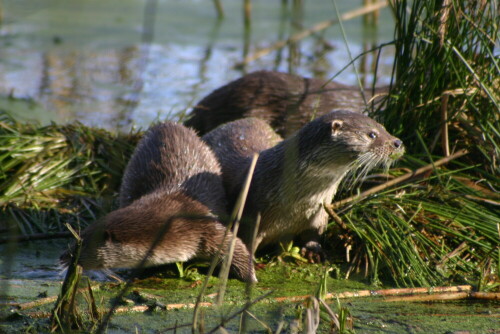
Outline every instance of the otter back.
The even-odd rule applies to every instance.
[[[220,126],[216,129],[206,134],[202,138],[212,149],[221,165],[223,180],[228,200],[229,210],[232,210],[240,190],[240,183],[246,176],[248,167],[254,153],[258,153],[274,146],[282,140],[265,121],[255,118],[244,118]]]
[[[257,117],[265,120],[282,136],[287,137],[316,116],[322,115],[335,109],[342,109],[361,113],[374,95],[383,95],[387,93],[388,88],[378,88],[373,91],[367,88],[362,95],[359,87],[340,84],[336,82],[310,78],[306,78],[290,74],[272,71],[258,71],[246,75],[215,90],[196,104],[191,113],[191,118],[185,122],[185,125],[196,129],[201,135],[224,123],[246,117]],[[382,99],[378,98],[372,103],[379,104]]]
[[[122,207],[93,223],[82,232],[83,243],[79,263],[86,269],[117,268],[129,268],[141,265],[152,266],[197,258],[211,258],[218,255],[222,257],[232,237],[225,227],[213,213],[225,213],[225,194],[222,183],[220,167],[212,151],[196,135],[194,131],[178,124],[167,122],[153,127],[148,131],[138,145],[126,169],[120,196]],[[256,281],[251,255],[241,240],[237,239],[231,269],[241,280]],[[63,264],[69,264],[72,252],[68,251],[60,257]],[[222,244],[222,252],[217,251]]]
[[[205,205],[215,213],[220,215],[225,214],[225,195],[221,181],[221,170],[217,159],[209,148],[196,134],[193,130],[171,122],[165,122],[152,127],[138,144],[125,170],[120,191],[120,206],[123,207],[144,195],[157,191],[172,193],[182,190],[189,196]]]

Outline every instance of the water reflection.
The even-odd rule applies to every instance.
[[[0,245],[0,252],[3,256],[0,266],[0,279],[10,278],[23,279],[40,279],[61,280],[63,277],[63,272],[58,260],[62,251],[68,247],[69,241],[67,239],[61,240],[23,242],[22,244]]]
[[[266,18],[275,29],[272,31],[258,20],[262,15],[261,3],[256,1],[252,15],[253,22],[247,23],[240,39],[229,30],[235,15],[240,19],[243,11],[230,8],[224,8],[229,21],[219,21],[213,16],[195,43],[180,43],[178,33],[173,41],[166,40],[167,28],[163,28],[163,21],[156,24],[156,30],[141,42],[116,42],[113,38],[120,33],[130,33],[118,26],[106,44],[96,36],[86,36],[81,42],[63,34],[43,31],[42,25],[37,26],[28,20],[4,24],[0,31],[0,100],[6,96],[33,100],[39,103],[47,110],[55,112],[57,122],[80,121],[87,125],[103,127],[118,131],[128,131],[133,124],[144,127],[156,119],[178,119],[183,117],[192,105],[214,89],[248,72],[261,69],[272,69],[328,79],[350,62],[344,43],[339,38],[319,32],[310,38],[289,44],[284,48],[269,54],[240,69],[233,68],[246,55],[274,42],[273,38],[281,40],[302,29],[311,25],[311,7],[308,2],[276,2],[272,8],[274,15]],[[387,84],[392,66],[392,54],[384,49],[378,71],[378,84]],[[370,53],[365,60],[357,62],[362,74],[362,82],[366,85],[372,84],[374,68],[374,56]],[[358,84],[353,69],[349,68],[337,77],[337,81],[350,84]],[[373,46],[375,42],[372,37],[370,42],[350,44],[351,53],[356,56],[365,48]],[[185,30],[186,40],[192,38],[189,24],[182,26],[176,22],[176,30]],[[158,21],[165,20],[165,9],[159,8]],[[142,11],[142,3],[137,3],[136,8]],[[145,29],[135,23],[136,29]],[[42,119],[34,114],[28,117]]]

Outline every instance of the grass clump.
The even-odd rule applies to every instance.
[[[392,90],[383,116],[385,125],[395,133],[406,135],[405,142],[409,152],[423,151],[418,138],[419,134],[432,154],[448,155],[450,151],[462,147],[470,148],[473,153],[470,157],[471,165],[482,163],[481,167],[490,173],[499,173],[498,158],[500,151],[500,59],[494,54],[495,42],[498,46],[500,22],[496,2],[443,0],[444,1],[398,1],[393,4],[396,21],[394,46],[396,50]]]
[[[491,264],[499,255],[497,226],[500,222],[498,212],[462,195],[467,190],[450,176],[448,187],[426,185],[419,188],[413,186],[403,186],[395,193],[379,194],[378,197],[359,204],[344,216],[345,223],[354,234],[354,243],[358,246],[353,254],[355,267],[366,261],[371,266],[371,278],[375,282],[381,279],[394,281],[399,286],[431,286],[456,283],[474,283],[482,274],[482,268]]]
[[[66,125],[50,125],[41,127],[34,124],[23,124],[12,119],[6,111],[0,111],[0,206],[2,213],[13,226],[3,226],[22,234],[44,233],[65,230],[63,222],[68,221],[74,223],[91,221],[97,213],[106,204],[103,199],[110,198],[117,190],[120,183],[122,173],[138,139],[138,134],[122,135],[114,135],[103,130],[90,128],[78,123]]]
[[[500,59],[494,54],[495,42],[498,48],[500,20],[495,2],[444,0],[439,1],[398,1],[391,4],[395,17],[395,59],[392,85],[385,109],[374,111],[373,116],[381,120],[390,132],[403,139],[408,153],[399,165],[414,170],[465,148],[469,153],[440,169],[436,169],[423,180],[414,178],[394,191],[379,193],[353,206],[343,217],[348,232],[344,237],[354,250],[351,270],[361,269],[376,282],[380,277],[388,278],[399,285],[420,285],[429,286],[463,281],[480,283],[489,277],[491,289],[500,287],[500,197],[499,193],[500,113]]]

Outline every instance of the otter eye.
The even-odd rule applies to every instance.
[[[376,132],[372,131],[368,133],[368,135],[371,139],[375,139],[379,136],[378,135]]]

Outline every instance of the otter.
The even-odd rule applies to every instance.
[[[282,139],[265,121],[257,118],[250,117],[237,120],[223,125],[203,136],[202,140],[206,142],[213,150],[217,156],[218,160],[222,161],[221,167],[223,183],[227,194],[229,194],[229,198],[235,200],[240,190],[241,184],[238,183],[246,177],[247,172],[246,167],[250,162],[254,154],[270,148],[278,144]],[[234,205],[234,201],[229,201],[228,211],[232,210]],[[227,161],[236,163],[223,163]],[[245,168],[240,168],[243,163]]]
[[[196,134],[193,130],[171,122],[166,122],[152,127],[139,142],[125,170],[119,197],[121,207],[88,226],[82,233],[82,249],[78,262],[85,269],[124,268],[132,268],[140,265],[153,266],[198,258],[211,258],[217,255],[220,246],[226,249],[233,235],[229,231],[225,239],[226,228],[215,214],[222,215],[226,212],[224,187],[222,183],[220,166],[213,152]],[[237,239],[231,268],[238,278],[245,281],[256,282],[252,258],[242,241]],[[66,266],[69,262],[72,253],[70,249],[61,256],[61,263]]]
[[[266,120],[281,136],[286,137],[300,128],[316,116],[322,115],[335,109],[342,109],[357,112],[362,112],[370,101],[374,106],[380,104],[382,100],[379,96],[387,93],[388,87],[377,88],[373,90],[368,88],[364,89],[364,99],[359,87],[346,85],[336,82],[312,78],[306,78],[295,75],[273,71],[258,71],[246,75],[215,90],[196,104],[190,113],[191,116],[184,124],[195,129],[202,135],[224,123],[246,117],[256,117]]]
[[[358,173],[360,177],[376,166],[383,165],[387,168],[396,159],[404,154],[404,148],[401,140],[389,134],[382,125],[364,115],[343,110],[335,110],[308,123],[289,138],[272,147],[260,151],[243,214],[245,219],[241,222],[239,235],[250,250],[255,218],[259,212],[262,219],[257,233],[256,246],[260,247],[291,239],[298,235],[303,243],[302,253],[313,261],[322,253],[318,239],[326,228],[328,217],[323,205],[331,202],[342,179],[349,174]],[[215,153],[222,167],[228,198],[233,200],[228,205],[232,205],[244,181],[245,171],[249,169],[250,160],[248,154],[242,154],[234,133],[238,133],[242,121],[234,121],[213,130],[203,137]],[[263,138],[252,138],[258,143],[257,148],[265,146],[260,143]],[[262,123],[252,122],[256,126]]]

